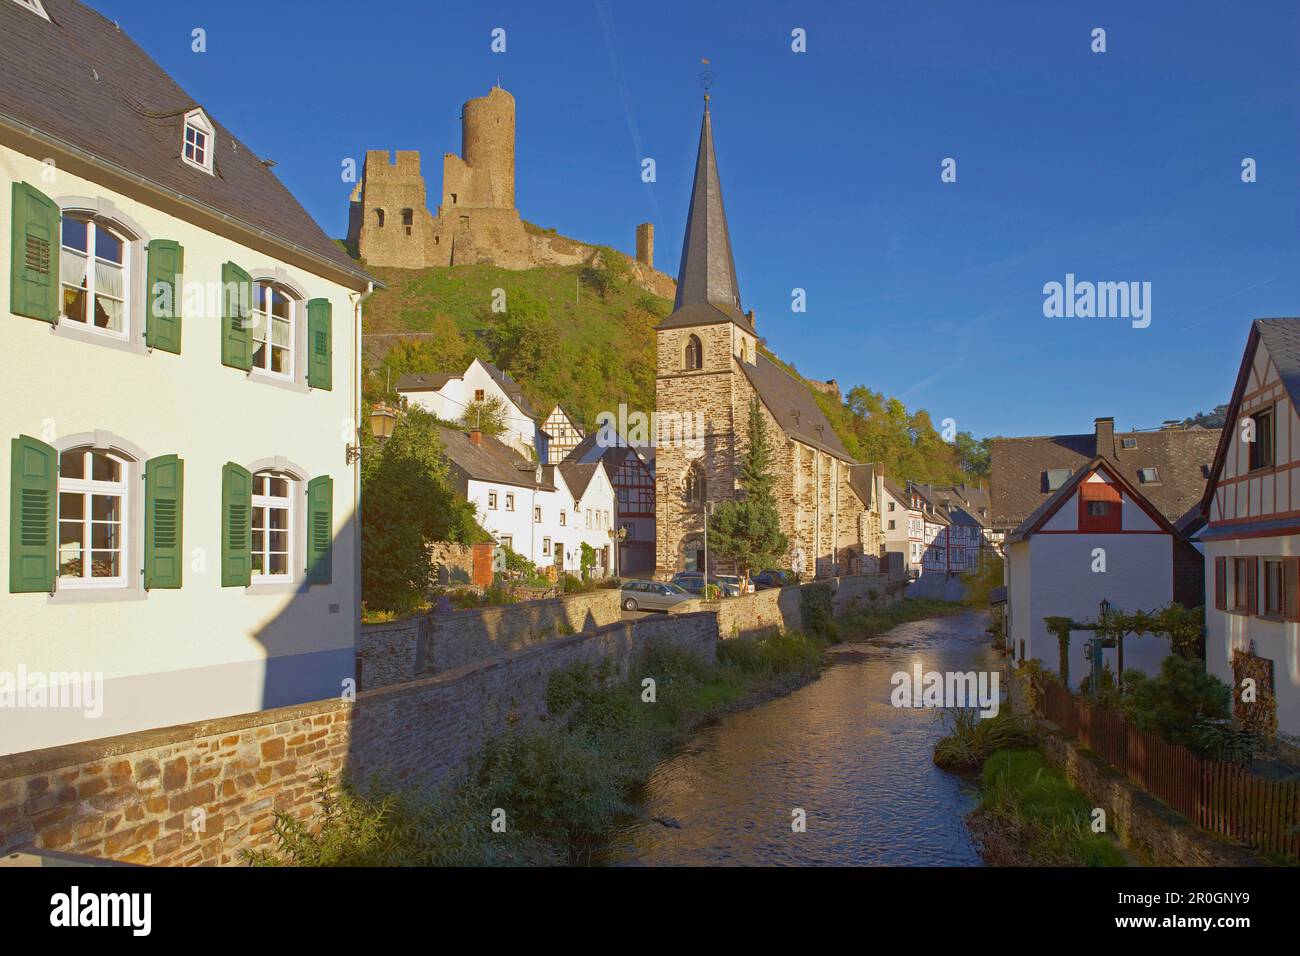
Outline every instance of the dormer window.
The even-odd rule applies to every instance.
[[[1156,484],[1160,482],[1158,469],[1154,467],[1145,467],[1139,469],[1138,473],[1140,482],[1145,485]]]
[[[1135,437],[1123,437],[1121,440],[1121,448],[1128,450],[1135,449],[1137,446],[1137,441]]]
[[[201,109],[195,109],[185,115],[182,151],[182,158],[187,163],[212,175],[213,169],[214,128]]]

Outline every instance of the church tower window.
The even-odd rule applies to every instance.
[[[700,340],[697,336],[692,334],[688,339],[685,351],[685,368],[688,370],[696,370],[702,368],[702,345]]]

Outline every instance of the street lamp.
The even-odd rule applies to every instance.
[[[394,431],[398,413],[398,409],[383,403],[377,403],[372,408],[369,418],[369,422],[373,436],[381,443],[391,437]],[[361,458],[361,449],[359,443],[346,445],[346,464],[352,464]]]
[[[620,548],[622,544],[626,539],[628,530],[626,526],[621,526],[617,529],[611,528],[608,533],[610,537],[614,542],[613,548],[614,558],[613,564],[614,564],[613,570],[615,579],[619,576],[620,560]]]

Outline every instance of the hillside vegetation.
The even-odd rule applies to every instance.
[[[494,362],[517,380],[540,415],[560,403],[587,429],[593,428],[598,413],[626,403],[629,411],[654,409],[655,347],[654,326],[671,311],[672,302],[630,283],[627,257],[602,249],[601,264],[511,271],[488,265],[468,265],[415,270],[368,268],[387,288],[377,289],[364,306],[365,392],[368,401],[396,400],[392,386],[403,373],[463,370],[474,357]],[[948,484],[987,475],[987,448],[967,433],[959,433],[952,444],[943,440],[925,410],[910,411],[898,400],[858,385],[838,401],[831,395],[811,390],[845,446],[857,460],[883,462],[891,477]],[[505,311],[493,311],[494,295],[503,290]],[[767,353],[795,376],[794,367]]]

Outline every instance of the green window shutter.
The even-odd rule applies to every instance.
[[[147,306],[145,339],[147,347],[177,354],[181,354],[181,297],[183,290],[183,249],[175,240],[155,239],[148,243],[146,300]]]
[[[168,455],[149,459],[145,464],[144,585],[145,589],[180,588],[182,584],[183,552],[183,485],[184,463],[177,455]]]
[[[11,441],[10,593],[53,592],[57,573],[57,475],[58,455],[54,448],[30,436],[21,436]]]
[[[56,321],[59,309],[60,210],[54,202],[30,184],[14,182],[12,188],[11,279],[11,312],[51,323]]]
[[[224,365],[245,370],[251,369],[253,342],[252,315],[253,289],[250,275],[232,262],[226,262],[222,268],[222,280],[223,298],[221,360]]]
[[[309,482],[307,488],[308,529],[307,534],[307,580],[309,584],[329,584],[332,576],[332,506],[333,482],[330,476],[318,476]]]
[[[227,463],[222,469],[221,586],[248,586],[251,581],[251,569],[252,475],[248,470],[234,463]]]
[[[327,299],[317,298],[309,301],[307,305],[308,319],[308,383],[311,387],[326,390],[332,390],[332,305]]]

